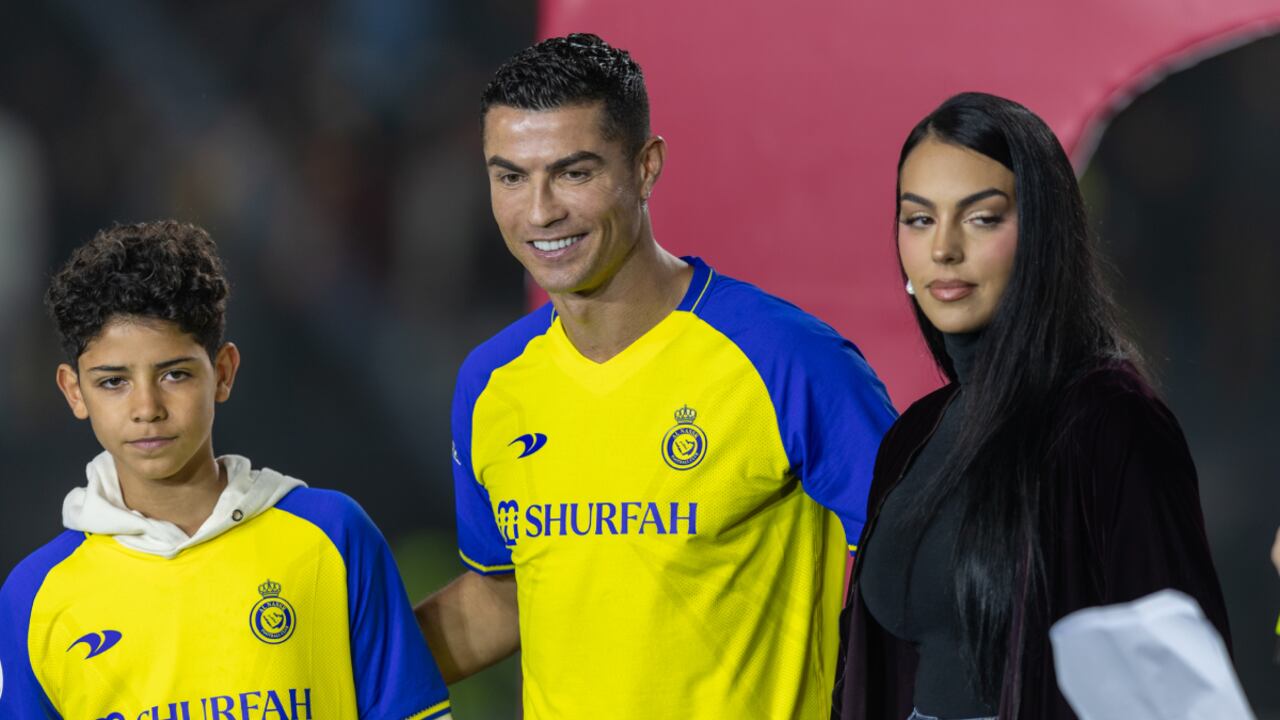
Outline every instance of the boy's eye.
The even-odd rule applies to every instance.
[[[98,386],[104,389],[111,390],[121,387],[125,381],[122,377],[113,376],[100,379],[97,383]]]
[[[185,370],[179,369],[173,369],[175,370],[170,370],[165,373],[165,378],[177,381],[192,377],[191,373]]]

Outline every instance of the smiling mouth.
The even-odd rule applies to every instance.
[[[565,249],[581,241],[587,235],[583,234],[579,234],[555,240],[536,240],[531,242],[535,249],[542,252],[554,252]]]

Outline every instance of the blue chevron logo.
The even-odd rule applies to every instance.
[[[523,450],[517,459],[528,457],[539,450],[544,447],[547,441],[547,435],[540,433],[533,433],[519,436],[508,444],[510,446],[517,443],[521,443]]]
[[[102,654],[114,647],[122,638],[122,634],[114,630],[105,630],[100,633],[90,633],[76,640],[67,650],[67,653],[78,645],[83,644],[89,648],[89,652],[85,659],[89,659]]]

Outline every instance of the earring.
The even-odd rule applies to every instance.
[[[910,279],[908,279],[905,286],[905,290],[908,295],[915,296],[915,289]]]

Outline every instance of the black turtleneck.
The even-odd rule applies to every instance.
[[[920,654],[913,700],[918,711],[941,718],[967,718],[995,715],[995,708],[981,701],[961,656],[959,619],[952,567],[952,554],[962,513],[956,503],[945,503],[925,529],[912,562],[917,536],[908,522],[909,511],[917,508],[929,484],[942,470],[960,429],[962,397],[980,345],[980,333],[943,335],[961,387],[942,416],[935,431],[884,501],[874,532],[861,549],[859,586],[866,606],[876,621],[893,635],[912,643]]]

